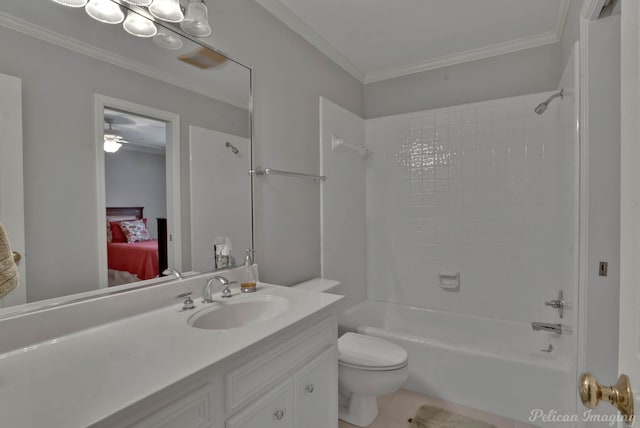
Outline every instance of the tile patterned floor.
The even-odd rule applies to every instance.
[[[534,426],[478,410],[422,395],[408,390],[402,389],[391,395],[378,398],[379,415],[369,428],[408,428],[411,426],[407,419],[412,417],[420,405],[428,404],[448,410],[492,424],[499,428],[535,428]],[[339,420],[339,428],[351,428],[355,426]]]

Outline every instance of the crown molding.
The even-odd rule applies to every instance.
[[[382,70],[365,73],[355,65],[321,36],[278,0],[253,0],[293,30],[364,84],[371,83],[392,78],[445,67],[466,62],[482,59],[558,42],[562,34],[571,0],[559,0],[559,7],[554,26],[554,30],[533,36],[514,40],[490,46],[441,57],[432,60],[422,61]]]
[[[555,35],[558,41],[561,39],[566,21],[571,1],[572,0],[561,0],[559,7],[555,25],[554,30]]]
[[[581,17],[589,21],[597,20],[607,0],[585,0],[581,12]]]
[[[571,0],[560,0],[560,2],[553,31],[551,31],[528,37],[513,40],[477,49],[470,50],[451,55],[444,56],[431,60],[419,62],[403,66],[367,73],[363,83],[366,84],[389,79],[463,63],[492,57],[559,42],[562,35]]]
[[[472,61],[484,59],[509,53],[554,43],[560,41],[554,32],[548,32],[542,34],[526,38],[514,40],[482,48],[470,50],[455,54],[440,57],[435,59],[369,73],[368,72],[363,83],[367,84],[384,80],[436,69]]]
[[[84,43],[72,38],[52,31],[45,28],[12,16],[0,11],[0,26],[8,28],[52,44],[84,55],[155,79],[217,100],[247,110],[247,103],[240,99],[221,94],[210,89],[205,89],[175,75],[128,59],[103,49]]]
[[[333,61],[361,82],[365,81],[365,73],[356,66],[351,61],[296,15],[292,11],[277,0],[253,0],[269,12],[327,56]]]

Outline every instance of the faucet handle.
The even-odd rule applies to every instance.
[[[229,298],[233,295],[231,290],[229,286],[232,284],[238,283],[236,281],[232,281],[227,284],[225,284],[221,292],[221,297],[224,298]]]
[[[184,299],[183,304],[182,310],[190,310],[195,308],[194,302],[191,298],[192,292],[186,292],[176,296],[176,300]]]

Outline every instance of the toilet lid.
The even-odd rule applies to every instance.
[[[408,355],[405,349],[389,341],[374,337],[353,333],[346,333],[338,339],[339,362],[348,365],[373,369],[383,369],[390,370],[395,368],[399,368],[407,364]]]

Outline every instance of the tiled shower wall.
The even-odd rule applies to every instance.
[[[372,153],[367,169],[367,297],[371,299],[508,320],[556,322],[557,314],[543,302],[555,298],[559,289],[575,282],[575,259],[577,248],[577,141],[562,123],[560,103],[575,102],[572,96],[554,100],[543,115],[536,115],[533,107],[550,96],[550,92],[366,120],[367,144]],[[445,290],[439,286],[439,273],[460,273],[460,287],[455,290]]]

